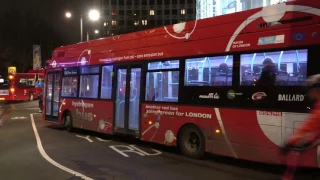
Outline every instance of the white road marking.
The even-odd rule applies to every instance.
[[[135,153],[141,156],[145,156],[145,154],[141,153],[143,152],[137,151],[133,148],[129,146],[123,145],[115,145],[111,146],[108,147],[112,148],[115,151],[122,155],[122,156],[127,157],[131,157],[125,153],[132,152],[130,153]],[[127,148],[122,150],[121,150],[116,147],[125,148]]]
[[[76,137],[82,138],[88,140],[91,144],[93,142],[90,138],[90,136],[84,136],[76,135]]]
[[[18,108],[16,109],[29,110],[39,110],[39,108],[34,108],[30,107],[28,108]]]
[[[10,119],[13,119],[11,120],[22,119],[27,119],[27,117],[15,117]]]
[[[162,152],[155,149],[150,149],[156,152],[154,153],[156,154],[151,154],[144,151],[134,145],[128,145],[131,147],[142,153],[146,155],[151,156],[161,155],[162,153]]]
[[[104,142],[111,142],[111,140],[105,140],[98,137],[95,138],[98,140]]]
[[[125,157],[130,157],[127,153],[133,153],[137,154],[141,156],[155,156],[160,155],[163,153],[159,151],[154,149],[150,149],[154,151],[154,154],[151,154],[139,148],[134,145],[128,145],[130,146],[124,145],[114,145],[112,146],[108,146],[112,149],[120,154]]]
[[[38,149],[43,158],[47,160],[48,162],[57,167],[71,174],[81,178],[85,180],[95,180],[91,178],[84,175],[80,173],[70,169],[56,162],[47,155],[42,145],[42,143],[36,127],[34,120],[33,114],[30,114],[30,116],[34,133],[36,138],[37,144]]]

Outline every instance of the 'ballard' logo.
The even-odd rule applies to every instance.
[[[278,101],[297,101],[299,102],[304,101],[305,96],[304,95],[300,95],[284,94],[279,94],[278,97]]]

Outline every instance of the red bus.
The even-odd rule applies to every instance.
[[[65,126],[69,131],[73,128],[80,128],[108,134],[118,134],[131,135],[144,141],[179,147],[184,155],[197,159],[205,152],[242,159],[273,164],[284,164],[285,158],[279,154],[279,148],[300,124],[304,122],[312,104],[306,96],[305,83],[307,76],[320,73],[318,66],[320,42],[320,1],[310,0],[299,0],[241,12],[183,23],[61,47],[54,50],[52,60],[48,63],[45,86],[43,120]],[[277,80],[274,86],[255,86],[256,79],[260,77],[264,59],[272,59],[277,69]],[[303,154],[299,166],[320,167],[320,150],[316,146]]]
[[[26,73],[13,73],[15,74],[9,73],[7,77],[8,78],[2,77],[0,77],[0,101],[22,101],[27,100],[31,101],[38,97],[41,92],[42,92],[43,88],[41,85],[41,82],[43,85],[44,79],[44,70],[30,70]]]

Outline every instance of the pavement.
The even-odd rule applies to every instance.
[[[196,160],[183,157],[175,148],[141,142],[137,140],[105,135],[82,130],[78,130],[72,133],[68,133],[62,128],[51,125],[41,120],[41,114],[38,114],[37,101],[11,104],[0,104],[0,121],[2,124],[0,127],[0,180],[38,180],[74,180],[78,179],[113,180],[214,180],[280,180],[284,170],[284,166],[269,165],[238,160],[219,156],[207,155],[202,160]],[[297,179],[305,180],[312,179],[320,179],[320,174],[318,169],[302,169],[297,172]]]

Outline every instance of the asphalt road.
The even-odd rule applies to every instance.
[[[18,179],[29,180],[65,180],[82,179],[71,174],[82,174],[84,178],[99,180],[216,180],[280,180],[285,167],[280,166],[268,165],[237,160],[230,158],[208,155],[203,160],[196,160],[185,158],[174,148],[140,142],[135,140],[103,135],[91,132],[83,131],[77,131],[73,133],[68,133],[64,129],[52,126],[41,120],[41,116],[38,112],[36,101],[11,104],[0,104],[0,180],[14,180]],[[297,179],[306,180],[320,179],[320,174],[318,169],[302,169],[297,172]]]

